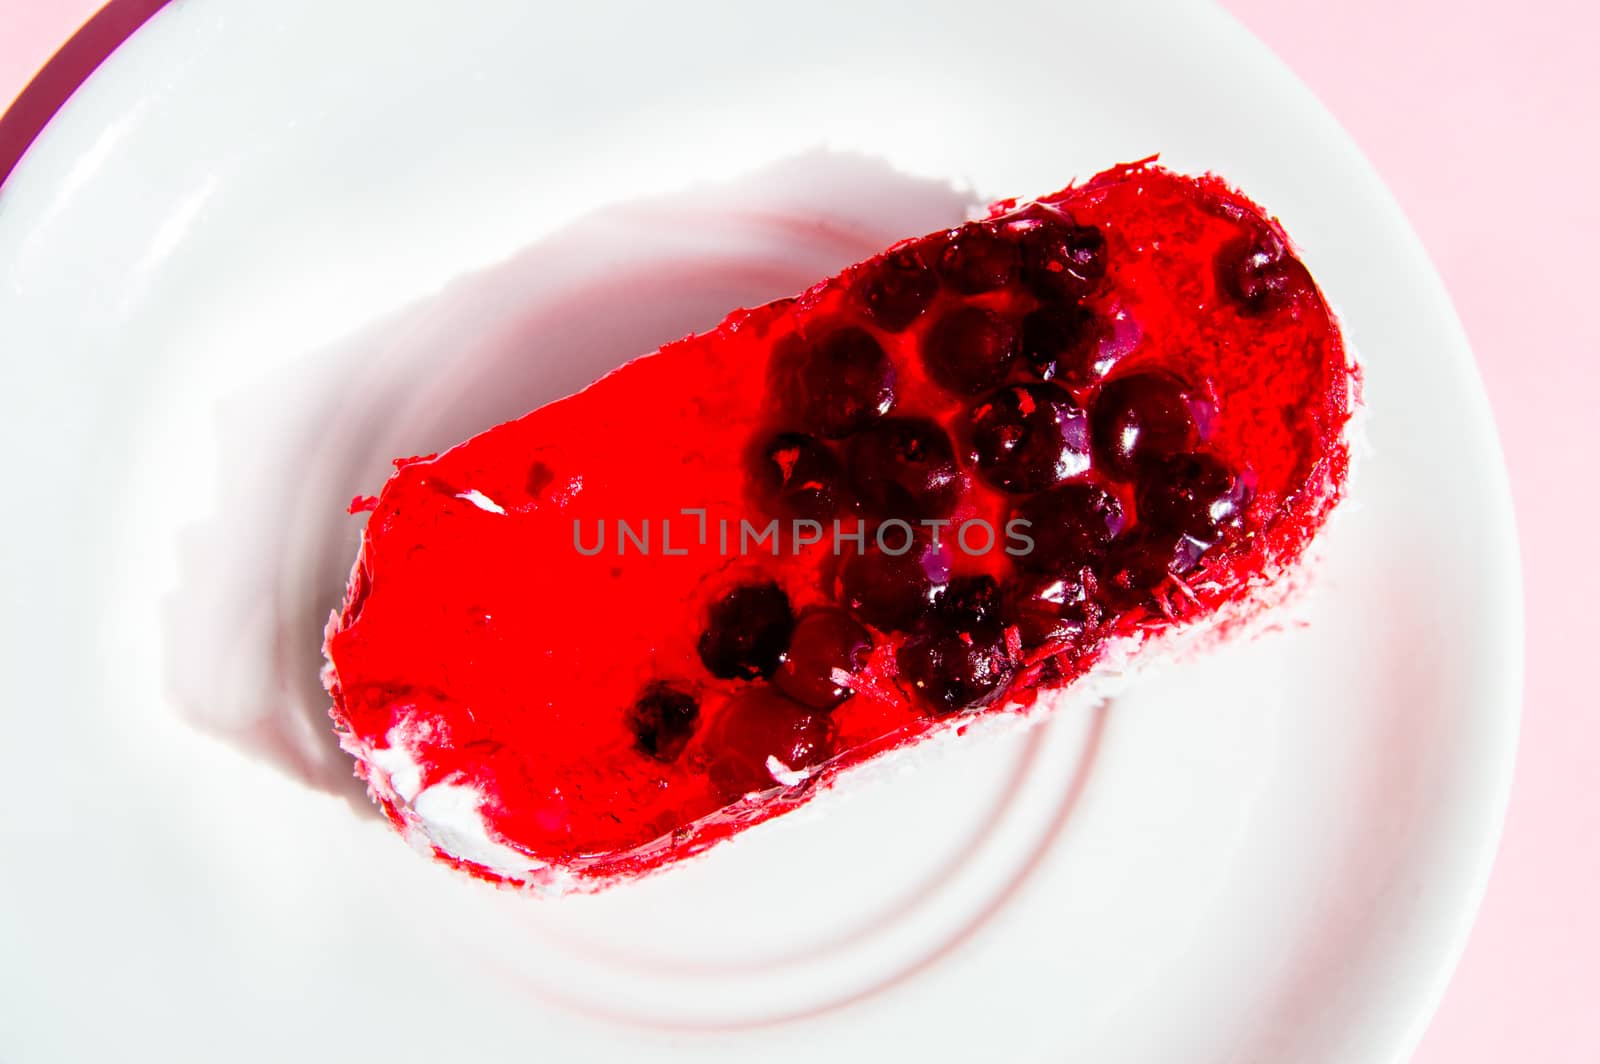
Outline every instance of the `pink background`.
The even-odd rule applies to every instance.
[[[1600,162],[1600,79],[1593,71],[1593,41],[1600,24],[1588,3],[1532,0],[1512,5],[1426,0],[1404,5],[1378,0],[1311,5],[1269,0],[1224,0],[1227,6],[1286,60],[1352,133],[1402,203],[1446,280],[1473,343],[1503,437],[1516,499],[1527,583],[1528,674],[1523,735],[1508,825],[1483,911],[1460,968],[1416,1059],[1420,1064],[1563,1063],[1600,1061],[1600,721],[1591,665],[1600,585],[1592,539],[1600,518],[1597,472],[1600,315],[1594,308],[1600,204],[1591,167]],[[15,96],[44,61],[99,5],[93,0],[0,0],[0,103]]]

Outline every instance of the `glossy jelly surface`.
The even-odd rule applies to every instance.
[[[1300,556],[1342,491],[1353,371],[1328,306],[1276,222],[1222,182],[1135,163],[1038,201],[998,203],[986,219],[903,243],[791,299],[732,314],[717,328],[630,363],[582,391],[433,456],[405,459],[374,501],[345,605],[327,635],[334,722],[392,820],[416,831],[411,801],[435,785],[473,796],[486,835],[536,864],[591,883],[657,868],[807,799],[832,775],[972,713],[1011,712],[1083,674],[1120,638],[1193,622],[1248,596]],[[531,879],[469,859],[433,832],[434,853],[488,878]]]

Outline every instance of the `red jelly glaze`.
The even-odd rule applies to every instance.
[[[1161,395],[1148,416],[1180,419],[1123,444],[1195,447],[1210,473],[1182,456],[1125,472],[1097,459],[1067,479],[1102,486],[1123,508],[1111,546],[1070,562],[1070,624],[1022,624],[1004,609],[990,622],[990,652],[1012,659],[1009,687],[975,712],[1008,712],[1085,673],[1115,638],[1195,621],[1247,597],[1269,576],[1298,558],[1337,500],[1345,478],[1353,373],[1332,314],[1274,220],[1215,177],[1187,178],[1143,162],[1113,169],[1034,204],[998,203],[978,233],[971,227],[908,241],[791,299],[732,314],[717,328],[630,363],[581,392],[490,430],[440,455],[403,459],[372,508],[343,611],[331,622],[326,646],[335,725],[356,753],[383,748],[399,724],[422,767],[422,784],[467,783],[485,796],[481,814],[498,840],[591,884],[660,867],[804,801],[839,770],[909,744],[951,720],[903,682],[895,655],[912,636],[870,628],[871,650],[851,649],[847,698],[829,710],[789,703],[764,679],[714,677],[697,649],[712,605],[738,585],[776,583],[797,618],[839,604],[835,543],[723,557],[717,529],[729,521],[735,555],[741,518],[765,524],[789,449],[758,484],[749,456],[776,432],[818,430],[800,422],[817,395],[796,396],[785,358],[843,326],[866,330],[892,364],[892,416],[929,418],[949,431],[961,472],[953,519],[983,518],[998,530],[1028,494],[1005,494],[978,473],[963,426],[993,386],[965,396],[924,369],[926,339],[951,310],[976,306],[1017,324],[1034,309],[1066,309],[1091,324],[1056,385],[1090,413],[1104,382],[1150,371],[1182,382],[1193,430]],[[728,782],[771,778],[747,764],[767,742],[809,762],[810,779],[736,798]],[[1002,602],[1039,585],[999,549],[976,557],[950,551],[954,576],[992,575]],[[882,365],[867,365],[866,401],[832,422],[824,443],[845,466],[849,437],[882,413]],[[1040,381],[1039,361],[990,338],[975,376],[1006,386]],[[1215,529],[1182,544],[1139,520],[1140,495],[1159,513],[1219,515]],[[638,735],[641,696],[652,691],[651,727],[660,726],[662,685],[698,703],[692,714],[671,703],[672,741],[648,751]],[[618,554],[618,520],[650,524],[648,558],[630,540]],[[1072,226],[1064,249],[1034,233],[1041,221]],[[590,548],[602,522],[608,538],[594,557],[575,550],[574,521]],[[1103,512],[1093,535],[1056,537],[1073,548],[1110,536]],[[374,792],[396,824],[404,815],[386,784]],[[852,335],[849,371],[874,356]],[[980,249],[983,260],[962,264],[951,244]],[[770,740],[761,735],[761,705],[774,704]],[[841,520],[857,519],[844,487]],[[1220,503],[1205,476],[1225,478]],[[1198,487],[1155,479],[1188,476]]]

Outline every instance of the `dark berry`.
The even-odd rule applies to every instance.
[[[847,444],[846,467],[851,486],[867,513],[878,518],[897,518],[909,521],[945,516],[954,509],[964,484],[950,439],[941,426],[928,419],[890,417],[853,436]]]
[[[1046,489],[1088,469],[1090,461],[1087,417],[1064,388],[1051,383],[1030,383],[1000,389],[968,411],[969,456],[984,480],[1008,492],[1030,492]]]
[[[1104,368],[1097,359],[1102,331],[1094,314],[1080,305],[1070,303],[1041,308],[1028,315],[1023,321],[1021,351],[1034,373],[1042,379],[1058,381],[1072,387],[1086,387],[1099,377]]]
[[[948,584],[950,560],[947,543],[936,548],[930,544],[918,544],[903,554],[895,555],[872,546],[846,560],[841,570],[839,601],[866,622],[885,631],[906,631],[917,625],[925,617],[937,594]]]
[[[1017,626],[1023,648],[1030,651],[1049,646],[1060,649],[1081,647],[1099,623],[1102,609],[1088,591],[1088,584],[1081,579],[1051,576],[1025,577],[1011,588],[1007,606],[1010,617]]]
[[[982,707],[994,701],[1003,694],[1016,668],[1002,632],[983,630],[979,634],[951,633],[934,627],[910,637],[897,652],[896,659],[901,681],[933,712],[941,714]]]
[[[1019,257],[1016,245],[989,225],[981,223],[969,223],[951,233],[937,264],[940,278],[953,289],[964,294],[977,294],[1001,288],[1009,284],[1016,273]]]
[[[725,799],[731,801],[755,791],[764,791],[795,782],[790,774],[799,775],[828,759],[833,751],[834,729],[829,713],[800,706],[767,686],[750,687],[733,698],[720,713],[706,742],[709,752],[708,775]]]
[[[780,433],[762,441],[749,455],[748,470],[756,495],[778,516],[826,522],[834,516],[840,507],[842,487],[842,465],[828,446],[812,436],[800,433]]]
[[[1004,626],[1004,607],[1002,594],[994,578],[986,574],[960,576],[953,578],[945,588],[936,593],[929,624],[951,634],[998,633]]]
[[[1018,568],[1075,579],[1083,567],[1094,565],[1125,526],[1123,508],[1116,497],[1098,485],[1086,481],[1066,484],[1023,501],[1013,510],[1012,521],[1027,520],[1026,534],[1032,541],[1032,549],[1015,557]]]
[[[1291,253],[1281,237],[1271,229],[1263,227],[1237,238],[1226,245],[1218,254],[1216,262],[1218,288],[1250,315],[1264,314],[1288,304],[1311,285],[1308,271]]]
[[[635,737],[635,748],[640,752],[661,762],[671,762],[677,758],[693,735],[699,714],[699,706],[695,697],[668,684],[658,682],[650,685],[641,694],[628,714],[628,724]]]
[[[854,694],[846,680],[866,665],[873,643],[869,631],[840,608],[821,608],[803,615],[796,624],[785,659],[771,678],[773,685],[786,696],[804,705],[818,709],[830,709]]]
[[[1141,464],[1188,451],[1197,443],[1199,433],[1192,402],[1184,384],[1163,373],[1140,373],[1117,378],[1105,384],[1093,403],[1091,433],[1097,465],[1119,475],[1131,475]]]
[[[905,248],[864,269],[853,290],[856,299],[874,323],[891,332],[902,331],[924,312],[937,290],[937,279],[915,248]]]
[[[1015,671],[1016,663],[1007,640],[1008,620],[1003,592],[989,575],[971,575],[954,578],[935,597],[934,604],[922,623],[895,655],[901,680],[934,712],[943,713],[981,707],[1001,696]]]
[[[789,644],[794,621],[787,595],[775,583],[758,583],[735,587],[712,604],[708,612],[708,622],[698,641],[698,652],[707,669],[718,678],[751,679],[768,676],[779,664]]]
[[[847,325],[810,342],[795,338],[782,345],[773,360],[771,389],[803,427],[825,438],[840,438],[887,414],[895,400],[895,372],[892,362],[876,339],[864,329]]]
[[[1021,235],[1022,275],[1027,286],[1044,300],[1075,300],[1093,291],[1107,271],[1106,239],[1097,227],[1077,225],[1061,214],[1052,218],[1044,217]],[[1039,208],[1038,212],[1042,217],[1045,209]]]
[[[1155,595],[1173,574],[1181,576],[1196,569],[1206,547],[1188,538],[1150,525],[1134,529],[1115,543],[1101,567],[1101,594],[1110,604],[1123,609],[1150,605]]]
[[[942,387],[957,394],[972,395],[998,384],[1007,377],[1020,345],[1019,329],[1015,321],[990,310],[977,307],[962,307],[942,316],[926,338],[923,357],[929,375]]]
[[[540,498],[555,479],[555,475],[548,465],[541,461],[535,461],[530,465],[525,483],[526,491],[530,497],[536,499]]]
[[[1217,459],[1206,454],[1188,454],[1166,459],[1148,468],[1140,485],[1137,499],[1140,521],[1171,532],[1181,534],[1210,547],[1219,541],[1224,530],[1239,525],[1247,500],[1247,490],[1243,480]]]

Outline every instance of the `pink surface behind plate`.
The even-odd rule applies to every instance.
[[[1590,52],[1600,18],[1589,5],[1540,0],[1515,6],[1434,0],[1408,5],[1356,0],[1337,5],[1294,5],[1271,0],[1225,0],[1225,5],[1276,50],[1348,128],[1396,194],[1438,264],[1473,343],[1508,454],[1522,543],[1528,599],[1528,680],[1522,744],[1506,833],[1482,915],[1444,1003],[1416,1058],[1420,1064],[1502,1064],[1507,1061],[1584,1064],[1600,1059],[1600,1011],[1593,1007],[1600,967],[1600,721],[1590,663],[1600,583],[1588,540],[1600,519],[1594,455],[1600,444],[1595,401],[1600,379],[1600,315],[1592,310],[1600,205],[1590,186],[1600,155],[1594,134],[1600,91]],[[85,0],[0,0],[0,101],[10,101],[99,5]],[[12,113],[0,134],[0,173],[9,168],[5,140],[43,120],[59,95],[160,0],[118,0],[25,103],[33,113]]]

